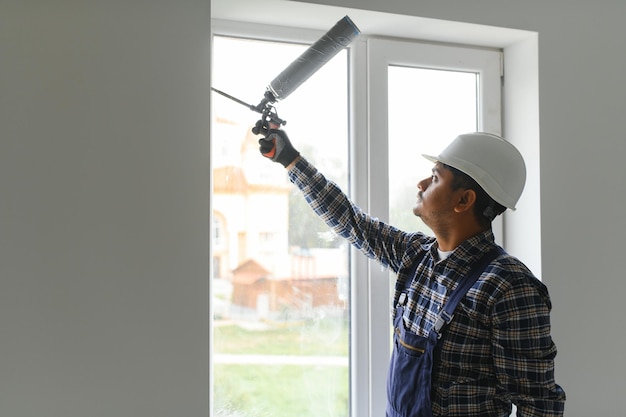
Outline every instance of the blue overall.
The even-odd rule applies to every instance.
[[[427,337],[422,337],[406,329],[403,318],[411,280],[407,280],[404,291],[400,295],[397,303],[395,316],[393,320],[394,332],[393,350],[387,378],[387,398],[386,417],[432,417],[431,396],[431,377],[433,365],[433,357],[438,340],[441,336],[441,329],[452,320],[454,311],[458,303],[473,285],[490,262],[501,252],[501,248],[496,247],[482,257],[473,270],[464,277],[452,293]],[[415,262],[409,276],[414,277],[418,262]]]

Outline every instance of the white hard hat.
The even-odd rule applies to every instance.
[[[526,177],[526,170],[523,158],[519,151],[511,144],[499,136],[488,133],[478,132],[459,135],[437,156],[422,155],[432,162],[440,162],[460,170],[475,180],[493,200],[508,208],[514,210],[524,188]]]

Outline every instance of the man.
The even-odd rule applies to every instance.
[[[550,299],[546,287],[517,259],[509,255],[495,244],[491,226],[493,219],[508,208],[514,209],[524,187],[526,172],[522,156],[512,145],[497,136],[485,133],[462,134],[437,156],[423,156],[435,163],[431,175],[418,183],[417,201],[413,210],[432,230],[435,236],[430,237],[418,232],[403,232],[363,212],[332,182],[328,180],[294,148],[284,130],[269,129],[259,141],[261,154],[287,168],[290,180],[301,190],[310,206],[333,230],[367,255],[398,274],[394,301],[394,348],[388,375],[387,417],[474,416],[509,417],[514,403],[520,416],[563,416],[565,394],[554,378],[554,361],[556,349],[550,334]],[[449,309],[453,298],[461,299],[451,315],[446,317],[441,311]],[[459,289],[469,281],[470,290]]]

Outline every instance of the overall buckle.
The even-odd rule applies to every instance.
[[[440,314],[437,318],[435,323],[434,326],[434,330],[436,331],[438,339],[440,339],[442,335],[441,333],[441,329],[447,324],[449,324],[452,320],[454,316],[449,314],[444,310]]]

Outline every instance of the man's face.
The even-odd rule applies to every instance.
[[[416,204],[413,209],[413,213],[422,219],[426,225],[433,229],[437,227],[448,223],[451,215],[454,214],[454,208],[459,203],[463,189],[453,190],[452,187],[453,176],[452,172],[440,163],[436,163],[432,170],[432,175],[420,181],[417,185],[418,191]]]

